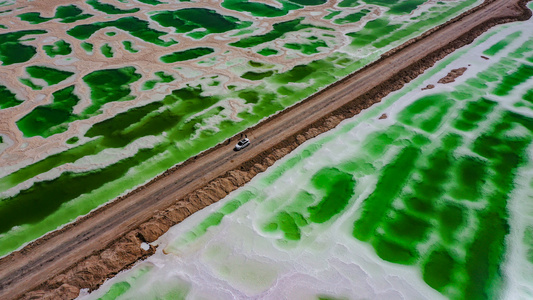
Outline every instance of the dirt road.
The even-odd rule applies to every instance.
[[[218,147],[201,156],[196,160],[179,167],[170,175],[161,178],[142,189],[82,219],[59,233],[53,234],[42,241],[34,244],[29,248],[12,254],[0,260],[0,299],[14,299],[33,289],[50,278],[62,272],[71,265],[85,257],[104,248],[119,236],[133,229],[151,217],[155,211],[162,210],[213,179],[242,164],[297,133],[314,122],[347,104],[391,78],[414,67],[418,61],[433,53],[441,51],[453,42],[472,32],[474,28],[494,18],[515,17],[520,14],[515,0],[496,0],[491,3],[432,33],[377,62],[277,116],[269,119],[248,131],[248,136],[252,141],[252,146],[238,152],[231,151],[235,143]]]

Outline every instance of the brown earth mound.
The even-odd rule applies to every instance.
[[[454,82],[457,78],[464,74],[464,72],[468,69],[465,67],[461,67],[463,68],[454,69],[450,71],[447,75],[439,80],[438,83],[445,84]]]

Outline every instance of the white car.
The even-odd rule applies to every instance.
[[[234,151],[238,151],[250,145],[250,140],[247,138],[242,138],[236,145],[235,144]]]

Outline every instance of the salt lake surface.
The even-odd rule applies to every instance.
[[[240,189],[175,226],[153,244],[159,247],[156,254],[105,283],[100,289],[79,299],[404,299],[532,299],[533,292],[533,159],[533,24],[530,20],[496,27],[480,37],[470,46],[460,49],[399,91],[390,95],[381,103],[342,123],[335,129],[305,143]],[[439,83],[448,73],[461,74],[453,82]]]
[[[94,0],[65,2],[15,0],[0,2],[0,217],[0,255],[4,255],[98,207],[148,181],[172,167],[299,101],[378,58],[381,54],[479,4],[478,0],[435,1],[417,0],[390,1],[376,0],[354,1],[305,0],[250,2],[243,0],[168,2],[156,0]]]

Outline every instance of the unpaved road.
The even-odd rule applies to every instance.
[[[429,35],[353,75],[281,114],[262,123],[248,132],[253,145],[239,152],[232,151],[234,144],[219,147],[216,151],[210,151],[193,162],[183,165],[170,175],[161,178],[147,187],[79,221],[75,225],[39,243],[32,245],[31,249],[23,249],[0,260],[0,299],[14,299],[33,289],[50,278],[61,273],[69,266],[92,253],[100,250],[124,233],[133,229],[151,217],[155,211],[162,210],[191,192],[201,187],[211,180],[251,159],[351,101],[433,52],[439,50],[479,25],[493,18],[518,15],[515,0],[496,0],[473,13],[436,31]]]

